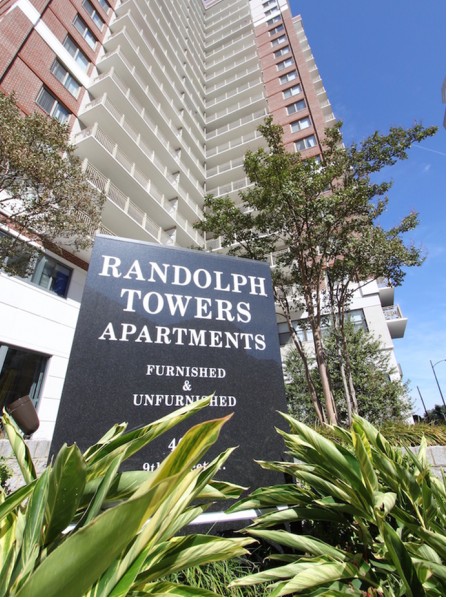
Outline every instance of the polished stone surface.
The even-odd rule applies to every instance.
[[[106,236],[98,236],[94,247],[71,354],[51,450],[51,455],[64,443],[77,443],[83,450],[95,442],[115,423],[127,422],[133,428],[148,424],[197,398],[213,394],[212,405],[155,440],[126,463],[127,468],[153,470],[171,451],[188,427],[198,422],[234,414],[224,426],[218,442],[199,463],[207,462],[226,448],[237,447],[217,478],[253,488],[282,481],[276,474],[260,468],[254,460],[283,460],[283,444],[274,427],[287,428],[277,411],[286,412],[286,407],[270,271],[266,263],[195,251],[166,247]]]

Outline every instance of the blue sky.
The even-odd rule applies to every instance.
[[[302,15],[304,28],[335,115],[342,123],[345,144],[360,141],[375,131],[386,132],[392,126],[410,127],[417,121],[426,126],[438,125],[438,134],[410,150],[409,158],[386,171],[383,178],[394,182],[389,194],[389,207],[382,223],[387,227],[394,225],[413,210],[419,212],[420,224],[407,238],[423,249],[427,259],[421,267],[409,269],[403,285],[395,290],[395,300],[408,320],[404,338],[395,340],[395,353],[403,371],[404,379],[409,380],[416,413],[424,414],[417,386],[428,409],[442,403],[430,361],[435,365],[435,372],[446,400],[446,262],[446,216],[445,207],[446,131],[443,125],[445,110],[441,93],[445,75],[445,0],[290,0],[292,15]]]

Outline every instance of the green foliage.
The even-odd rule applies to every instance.
[[[159,580],[184,569],[240,556],[246,553],[245,546],[253,541],[248,538],[225,538],[200,534],[183,535],[179,533],[213,501],[238,497],[242,489],[231,484],[214,481],[214,477],[227,459],[231,450],[223,452],[202,469],[193,468],[216,440],[228,417],[202,423],[191,428],[182,438],[181,442],[154,472],[119,472],[122,462],[157,437],[210,403],[208,397],[141,428],[127,432],[124,424],[115,426],[95,445],[82,454],[76,446],[62,446],[53,463],[37,478],[26,444],[5,412],[3,422],[26,482],[24,486],[0,501],[0,596],[69,596],[198,595],[199,590]]]
[[[349,323],[345,327],[346,344],[352,368],[352,378],[358,404],[358,414],[376,426],[380,426],[387,421],[400,421],[406,419],[411,414],[411,403],[408,397],[408,386],[400,380],[390,377],[393,372],[389,364],[389,355],[383,351],[381,343],[368,333],[361,329],[357,330]],[[286,387],[290,415],[303,422],[313,426],[316,422],[316,416],[309,399],[309,392],[305,379],[304,365],[295,350],[290,350],[285,361],[286,373],[290,382]],[[339,351],[340,340],[331,327],[324,344],[327,360],[327,367],[340,422],[348,423],[349,417],[340,368],[342,360]],[[317,369],[311,368],[311,377],[318,382]],[[323,403],[323,397],[319,393],[319,400]]]
[[[427,410],[425,417],[427,422],[432,423],[444,423],[446,419],[446,408],[444,405],[436,404],[432,410]]]
[[[23,275],[27,273],[31,250],[17,237],[22,234],[44,245],[61,242],[78,250],[91,245],[93,234],[99,223],[104,198],[93,189],[82,172],[80,160],[75,154],[75,148],[69,142],[69,129],[57,121],[37,112],[29,115],[23,115],[17,107],[14,96],[7,96],[0,92],[0,208],[15,235],[0,237],[0,263],[7,273]],[[13,260],[4,261],[8,257],[17,257]]]
[[[301,154],[287,151],[283,143],[283,129],[269,117],[259,129],[267,146],[245,155],[244,170],[251,184],[242,194],[239,207],[229,198],[205,197],[203,219],[195,227],[220,239],[230,254],[261,260],[270,258],[273,265],[274,294],[292,334],[295,330],[294,320],[305,312],[314,342],[314,349],[325,411],[319,410],[316,399],[317,390],[310,380],[309,396],[319,419],[332,424],[337,421],[320,326],[323,314],[338,313],[343,316],[356,289],[349,284],[384,277],[394,286],[403,282],[406,267],[419,266],[424,260],[421,250],[413,244],[405,244],[404,236],[418,225],[418,214],[412,213],[403,218],[398,225],[386,230],[379,225],[379,219],[388,208],[387,193],[391,186],[390,182],[373,183],[370,177],[386,167],[406,158],[408,148],[436,132],[437,128],[415,125],[409,129],[393,128],[386,134],[376,133],[360,143],[344,147],[339,125],[326,131],[321,143],[322,152],[320,165],[313,159],[305,159]],[[306,363],[304,350],[299,342],[295,347]]]
[[[193,567],[186,570],[171,577],[170,581],[184,585],[188,584],[191,588],[204,589],[209,590],[219,597],[263,597],[268,595],[267,586],[262,584],[249,587],[245,589],[234,588],[230,589],[229,585],[234,579],[246,576],[257,571],[258,563],[245,558],[237,558],[221,562],[207,564],[201,567]]]
[[[13,473],[12,471],[6,463],[4,457],[0,456],[0,486],[7,494],[9,490],[8,481],[11,477]]]
[[[386,422],[380,427],[380,431],[383,435],[391,444],[405,446],[420,446],[423,437],[429,446],[437,445],[446,446],[446,429],[445,424],[416,423],[411,425],[405,423],[393,422]]]
[[[445,595],[446,573],[446,498],[445,481],[433,474],[426,460],[426,444],[423,440],[418,454],[391,445],[376,428],[360,417],[355,417],[350,432],[338,427],[331,428],[343,443],[333,442],[289,416],[284,415],[290,426],[290,434],[280,431],[294,462],[262,462],[261,467],[286,473],[293,483],[259,489],[235,505],[234,509],[285,507],[259,516],[246,532],[257,538],[281,546],[280,553],[271,555],[275,564],[273,568],[236,580],[233,586],[241,586],[270,583],[273,596],[375,596],[416,597]]]

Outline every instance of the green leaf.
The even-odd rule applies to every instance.
[[[131,499],[104,512],[87,525],[66,538],[54,551],[45,558],[18,593],[19,596],[84,596],[113,560],[120,555],[142,526],[148,517],[150,499],[154,491],[145,489]]]
[[[8,414],[4,410],[2,417],[4,429],[10,442],[21,471],[25,481],[28,484],[36,479],[36,471],[28,447],[18,429]]]
[[[385,492],[387,493],[380,492],[376,492],[374,496],[375,501],[374,506],[378,511],[383,512],[384,516],[386,516],[394,509],[396,502],[397,498],[397,494],[393,492]]]
[[[38,479],[35,487],[27,505],[24,520],[25,525],[23,530],[19,556],[14,568],[12,579],[14,581],[13,588],[15,591],[26,578],[29,572],[33,570],[38,559],[43,540],[43,527],[48,494],[50,470],[47,468]]]
[[[426,595],[422,585],[418,577],[410,556],[405,546],[393,528],[388,523],[384,523],[383,530],[383,535],[391,560],[395,566],[398,574],[401,578],[406,587],[409,596],[416,597],[422,597]]]
[[[230,583],[230,587],[245,586],[250,586],[264,584],[273,581],[277,581],[281,579],[288,579],[295,576],[306,567],[306,566],[298,561],[289,564],[254,573],[234,580]]]
[[[31,495],[34,489],[37,480],[35,479],[29,483],[19,488],[8,496],[6,498],[0,505],[0,522],[9,514],[15,511],[22,503],[27,497]]]
[[[141,595],[156,597],[223,597],[209,590],[205,590],[201,588],[175,583],[165,582],[155,582],[157,583],[147,584],[140,589]]]
[[[351,579],[357,576],[358,570],[353,564],[349,563],[330,562],[326,562],[321,564],[311,564],[309,568],[302,571],[285,584],[280,587],[277,591],[277,596],[293,595],[299,592],[303,592],[309,588],[345,579]]]
[[[88,523],[99,514],[107,497],[113,482],[116,479],[118,470],[123,460],[123,454],[115,457],[107,470],[90,502],[88,507],[80,520],[77,524],[77,528],[80,528]]]
[[[227,560],[247,553],[244,547],[255,542],[252,538],[224,538],[216,536],[200,534],[194,534],[178,538],[173,538],[158,546],[156,558],[152,558],[152,567],[141,573],[137,580],[138,584],[153,579],[158,579],[185,569],[207,563]]]
[[[104,474],[113,458],[118,455],[122,455],[123,449],[125,449],[124,460],[133,455],[150,442],[170,429],[196,413],[203,408],[209,405],[211,396],[201,399],[191,404],[172,412],[158,420],[151,423],[145,426],[112,438],[104,444],[94,453],[89,452],[88,457],[88,479],[91,480]]]
[[[217,440],[221,429],[231,417],[231,415],[222,418],[208,421],[195,425],[182,437],[180,442],[172,453],[168,455],[159,468],[156,473],[156,479],[164,478],[169,474],[176,472],[180,472],[194,467],[209,449]]]
[[[324,556],[338,560],[344,560],[350,555],[316,538],[309,536],[290,533],[285,531],[273,530],[252,530],[248,531],[256,537],[265,539],[270,542],[293,548],[308,555],[317,557]]]
[[[58,453],[53,467],[50,472],[48,502],[46,508],[46,527],[45,544],[49,544],[71,523],[80,503],[86,482],[86,465],[80,451],[76,445],[68,447],[65,443]]]
[[[358,428],[355,424],[353,436],[355,452],[357,458],[360,466],[360,470],[367,488],[369,490],[372,498],[379,488],[377,477],[372,463],[372,455],[368,442],[363,430],[359,433],[356,429]]]

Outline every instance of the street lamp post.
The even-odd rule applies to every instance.
[[[439,391],[444,407],[446,406],[444,397],[434,368],[436,365],[442,362],[446,362],[446,359],[441,359],[443,360],[437,361],[434,365],[430,359],[430,362],[433,372]]]

